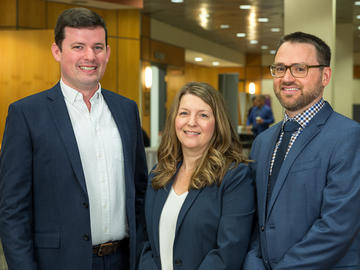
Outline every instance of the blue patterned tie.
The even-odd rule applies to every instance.
[[[273,189],[275,183],[277,179],[278,175],[286,154],[292,134],[299,129],[300,125],[295,121],[288,120],[284,125],[283,128],[283,136],[279,146],[277,150],[273,166],[271,175],[269,178],[269,186],[268,190],[269,194],[270,195]]]

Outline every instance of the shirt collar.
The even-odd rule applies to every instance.
[[[79,100],[83,100],[83,94],[73,88],[65,84],[61,78],[60,83],[61,89],[65,99],[72,103],[74,103]],[[91,98],[90,100],[93,102],[94,102],[98,101],[101,97],[101,86],[99,82],[99,87]]]
[[[284,115],[284,119],[282,125],[284,125],[286,121],[290,120],[295,121],[296,121],[300,124],[302,128],[305,128],[306,126],[317,113],[322,109],[325,104],[325,102],[323,98],[322,97],[319,101],[303,112],[300,113],[296,115],[292,118],[287,115],[285,111]]]

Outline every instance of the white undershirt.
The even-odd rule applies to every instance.
[[[123,149],[119,131],[110,111],[103,97],[100,84],[98,89],[90,100],[91,108],[90,113],[87,107],[80,92],[64,84],[62,80],[60,82],[61,88],[70,117],[79,150],[83,170],[85,178],[89,202],[92,243],[94,245],[116,240],[120,240],[128,236],[128,228],[126,216],[125,199],[125,188],[124,165]]]
[[[171,188],[167,199],[163,207],[159,223],[159,240],[160,248],[161,270],[173,270],[173,247],[175,235],[176,226],[179,213],[184,201],[185,201],[188,192],[184,192],[183,194],[179,195],[176,194],[173,188]]]

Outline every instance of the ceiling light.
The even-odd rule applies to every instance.
[[[183,3],[183,0],[171,0],[172,3]]]
[[[219,66],[220,63],[217,61],[215,61],[211,63],[213,64],[211,65],[215,66]]]
[[[251,9],[251,5],[240,5],[240,9]]]
[[[203,60],[203,58],[199,57],[195,57],[194,61],[195,60],[197,62],[202,62]]]
[[[227,24],[223,24],[221,25],[220,26],[221,29],[227,29],[231,27]]]
[[[237,33],[236,36],[239,37],[244,37],[247,35],[244,33]]]
[[[277,52],[274,50],[270,50],[270,54],[275,54]]]
[[[357,15],[356,18],[359,19],[360,19],[360,15]]]
[[[355,1],[355,3],[353,3],[357,6],[360,6],[360,1]]]
[[[263,45],[262,44],[261,49],[265,50],[269,48],[268,47],[267,45]]]
[[[199,22],[201,27],[203,27],[205,29],[209,28],[208,27],[209,20],[208,19],[210,16],[208,11],[207,8],[201,8],[200,11],[199,18],[200,22]]]
[[[280,32],[280,28],[271,28],[271,32]]]
[[[259,42],[256,40],[250,40],[250,44],[257,44]]]
[[[269,19],[267,18],[258,18],[258,22],[269,22]]]

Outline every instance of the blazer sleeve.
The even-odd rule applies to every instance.
[[[251,235],[253,220],[253,216],[255,211],[254,196],[255,198],[253,180],[251,179],[248,167],[240,164],[239,166],[229,171],[225,176],[223,180],[224,187],[223,192],[223,196],[221,208],[221,217],[219,222],[217,238],[217,248],[210,251],[202,262],[198,270],[240,269],[248,249]]]
[[[137,235],[136,234],[137,242],[137,249],[136,253],[137,258],[139,257],[145,240],[145,232],[144,228],[145,220],[144,206],[145,200],[145,195],[147,183],[147,165],[145,152],[144,148],[142,131],[140,123],[138,111],[135,104],[136,116],[137,142],[136,145],[135,170],[135,189],[136,203],[135,201],[136,209],[136,213]]]
[[[258,230],[258,226],[254,226],[253,231],[252,238],[249,250],[245,258],[242,270],[264,270],[266,269],[263,263],[261,255],[260,246],[259,235]]]
[[[20,110],[19,106],[10,105],[7,118],[0,156],[0,237],[3,244],[4,252],[9,269],[35,270],[37,268],[34,255],[33,241],[32,206],[32,145],[28,127],[25,120],[24,113]]]
[[[156,264],[153,257],[154,256],[152,250],[150,241],[147,233],[145,220],[144,222],[141,226],[142,228],[142,232],[144,235],[142,249],[138,265],[138,270],[160,270],[160,269]],[[151,183],[153,176],[150,172],[149,179],[147,186],[146,197],[145,204],[149,204],[150,197],[152,197],[149,193],[153,192],[152,191]],[[157,166],[155,165],[152,169],[151,171]]]
[[[141,254],[139,263],[138,268],[138,270],[160,270],[157,266],[153,258],[153,255],[150,243],[149,241],[146,241],[143,246],[143,249]]]
[[[320,216],[309,229],[307,233],[300,242],[296,243],[282,258],[274,270],[312,270],[333,269],[339,261],[346,253],[352,242],[359,233],[360,229],[360,140],[360,128],[357,126],[346,130],[346,134],[338,139],[333,146],[332,156],[328,165],[327,180],[327,184],[323,192],[323,199]]]

